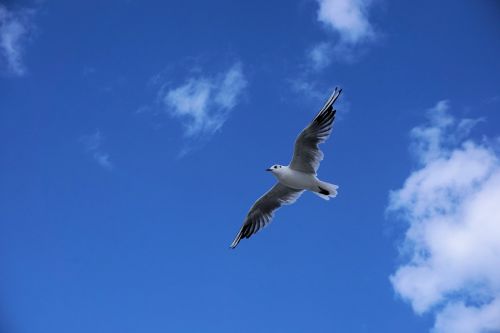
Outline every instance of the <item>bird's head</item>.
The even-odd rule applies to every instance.
[[[279,173],[282,169],[283,171],[283,166],[278,164],[276,164],[266,169],[266,171],[269,171],[273,173]]]

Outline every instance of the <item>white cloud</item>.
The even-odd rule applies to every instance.
[[[368,10],[372,1],[370,0],[317,0],[319,7],[317,15],[318,20],[326,26],[329,30],[334,32],[338,37],[335,42],[319,42],[310,49],[308,53],[308,59],[313,70],[321,70],[325,68],[333,61],[353,62],[357,59],[361,51],[361,45],[374,39],[376,35],[373,27],[368,18]]]
[[[179,86],[168,90],[162,89],[160,92],[160,98],[168,113],[174,117],[181,119],[185,128],[185,134],[189,137],[212,135],[223,126],[233,108],[237,105],[238,100],[241,96],[244,89],[247,85],[240,63],[236,63],[225,72],[211,77],[205,76],[198,76],[189,78]]]
[[[331,63],[332,59],[331,52],[332,54],[332,44],[325,42],[321,42],[312,47],[308,53],[308,57],[313,70],[319,71],[327,67]]]
[[[500,300],[497,296],[494,301],[480,307],[472,306],[467,306],[462,302],[458,302],[447,306],[437,317],[434,331],[439,332],[467,333],[476,332],[499,332],[500,328]]]
[[[429,123],[415,128],[411,132],[413,150],[419,162],[419,168],[410,174],[402,188],[390,194],[389,212],[397,214],[409,224],[401,251],[408,256],[408,261],[399,267],[390,279],[396,292],[404,299],[410,302],[415,313],[433,312],[436,317],[433,332],[467,333],[500,331],[500,160],[495,148],[485,142],[475,142],[466,138],[476,120],[457,120],[449,114],[449,102],[442,101],[428,111]]]
[[[5,68],[11,73],[15,75],[21,76],[25,74],[26,70],[22,60],[22,57],[24,49],[24,44],[33,28],[30,19],[32,11],[27,10],[9,11],[4,5],[0,4],[0,65]]]
[[[80,141],[84,147],[87,153],[91,155],[94,160],[103,168],[109,170],[113,169],[113,164],[112,164],[108,153],[102,151],[101,147],[102,145],[103,137],[100,131],[96,130],[95,132],[81,137]]]
[[[99,151],[95,151],[93,155],[94,159],[96,160],[99,165],[106,169],[111,170],[113,167],[108,154]]]
[[[328,92],[321,91],[317,86],[316,81],[310,80],[306,77],[299,76],[299,77],[289,80],[290,85],[293,90],[319,102],[324,100],[325,96]]]
[[[318,16],[318,20],[334,30],[339,34],[342,42],[350,44],[355,44],[364,41],[373,37],[374,35],[373,27],[368,20],[367,15],[367,11],[371,1],[369,0],[318,0],[319,4]]]

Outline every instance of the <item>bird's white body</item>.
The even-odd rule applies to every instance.
[[[282,184],[294,189],[307,190],[317,192],[319,184],[319,181],[315,174],[311,174],[305,173],[298,171],[292,169],[287,166],[282,166],[276,169],[271,169],[271,171],[278,180]]]
[[[308,190],[326,200],[337,195],[338,186],[336,185],[321,181],[317,178],[316,174],[303,172],[295,170],[288,166],[275,165],[266,170],[273,172],[273,174],[281,184],[296,190]]]

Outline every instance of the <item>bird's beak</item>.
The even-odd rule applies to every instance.
[[[272,169],[270,168],[268,168],[264,171],[272,171]]]

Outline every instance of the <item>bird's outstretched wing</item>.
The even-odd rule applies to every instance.
[[[333,105],[343,90],[336,88],[327,101],[324,106],[309,125],[300,133],[295,142],[294,154],[289,166],[292,169],[306,173],[316,173],[320,163],[323,158],[323,154],[318,145],[326,140],[331,133],[336,111],[333,107]]]
[[[236,236],[230,247],[235,248],[242,238],[248,238],[257,232],[271,221],[276,210],[285,204],[291,204],[295,202],[302,193],[304,191],[290,188],[280,183],[276,183],[271,189],[256,201],[249,211],[243,224],[240,230]]]

